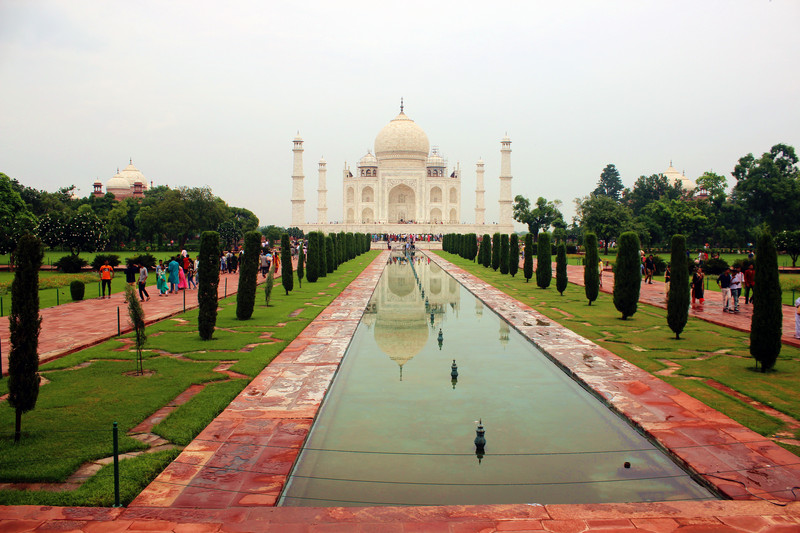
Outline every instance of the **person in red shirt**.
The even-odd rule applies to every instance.
[[[747,269],[744,273],[744,288],[745,304],[753,303],[752,302],[754,292],[755,278],[755,274],[754,265],[751,263]]]
[[[109,264],[107,259],[99,269],[101,281],[102,294],[101,299],[105,298],[106,287],[108,287],[108,297],[110,300],[111,294],[111,280],[114,274],[113,268]]]

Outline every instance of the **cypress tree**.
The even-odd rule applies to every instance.
[[[329,266],[332,265],[332,272],[338,269],[338,262],[337,239],[337,233],[333,233],[329,235],[332,243],[332,255],[329,259]]]
[[[501,274],[509,274],[509,236],[506,234],[502,234],[500,237],[500,266],[499,266]]]
[[[220,252],[219,233],[212,231],[206,231],[201,236],[199,256],[198,281],[198,329],[201,339],[210,340],[213,336],[217,314],[218,291],[220,267]]]
[[[476,261],[478,252],[478,247],[477,236],[475,233],[471,233],[470,236],[471,249],[471,253],[470,260],[474,262]]]
[[[346,232],[339,232],[337,241],[337,245],[339,257],[339,265],[347,261],[346,240]]]
[[[669,291],[667,297],[667,319],[669,327],[675,334],[678,340],[688,320],[688,312],[690,300],[690,293],[686,247],[686,239],[684,235],[677,234],[672,237],[670,265],[671,274]]]
[[[299,287],[302,287],[302,280],[304,276],[304,270],[305,256],[304,247],[302,241],[298,241],[298,261],[296,270],[297,274]]]
[[[635,232],[625,232],[620,235],[618,242],[618,247],[614,278],[613,299],[615,307],[622,315],[623,321],[636,313],[641,287],[641,262],[639,253],[640,243],[638,236]]]
[[[145,315],[132,285],[126,283],[125,290],[125,299],[127,303],[129,319],[134,332],[135,345],[137,357],[137,374],[143,375],[143,361],[142,352],[147,339],[145,328]]]
[[[589,305],[598,298],[599,292],[599,283],[600,279],[597,234],[589,232],[585,236],[584,241],[585,245],[584,268],[584,286],[586,298],[589,300]]]
[[[39,314],[39,271],[43,257],[43,249],[41,241],[33,235],[25,235],[19,238],[15,254],[16,270],[11,287],[11,312],[9,316],[10,350],[8,357],[9,388],[8,405],[15,410],[15,425],[14,442],[19,442],[21,435],[21,424],[22,414],[34,409],[38,398],[39,388],[41,378],[38,372],[38,339],[41,327],[41,318]]]
[[[319,277],[318,272],[318,268],[319,268],[317,260],[318,248],[316,241],[317,241],[315,232],[310,232],[307,236],[307,242],[306,277],[307,281],[311,283],[315,283]]]
[[[324,232],[317,232],[317,237],[319,248],[319,253],[318,257],[319,263],[319,277],[327,277],[328,270],[327,261],[328,260],[326,238]]]
[[[327,273],[334,273],[334,248],[332,236],[328,235],[325,237],[326,251],[326,259]]]
[[[491,265],[492,269],[496,271],[500,265],[501,244],[500,243],[500,233],[495,233],[492,238],[492,254]]]
[[[566,243],[561,242],[557,245],[556,264],[556,287],[558,292],[562,295],[568,284],[567,265]]]
[[[346,236],[347,245],[346,243],[347,250],[347,256],[348,260],[355,258],[355,238],[353,232],[347,232]]]
[[[482,241],[482,256],[480,262],[485,268],[489,268],[491,264],[492,249],[491,242],[491,238],[489,234],[484,234]]]
[[[513,233],[510,235],[509,260],[509,273],[513,278],[519,269],[519,237],[517,233]]]
[[[281,237],[281,268],[282,284],[286,292],[287,297],[291,290],[293,290],[293,272],[291,251],[289,235],[285,232]]]
[[[274,285],[274,277],[275,265],[274,260],[270,265],[267,279],[265,283],[265,303],[268,308],[271,297],[272,292]]]
[[[240,270],[238,284],[236,314],[238,320],[246,320],[251,317],[254,309],[257,284],[257,280],[261,247],[261,234],[257,231],[251,231],[246,234],[244,240],[244,253],[242,261],[239,266]]]
[[[550,286],[552,279],[552,254],[550,233],[546,232],[541,232],[539,236],[537,244],[537,257],[536,276],[537,286],[544,289]]]
[[[533,236],[530,232],[525,235],[524,253],[523,272],[526,283],[532,278],[533,274]]]
[[[758,291],[753,302],[753,312],[751,321],[750,344],[750,353],[761,366],[761,371],[765,372],[773,368],[781,349],[782,324],[783,320],[780,285],[776,249],[772,236],[766,231],[758,237],[756,250],[755,265],[755,285]]]

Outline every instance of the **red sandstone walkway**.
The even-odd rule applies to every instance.
[[[50,360],[99,343],[117,335],[118,330],[117,309],[119,309],[119,323],[123,333],[130,331],[124,293],[117,293],[109,299],[90,299],[47,308],[41,310],[42,324],[39,340],[39,362]],[[184,292],[186,310],[198,307],[196,290],[181,291],[180,294],[158,297],[155,285],[150,285],[147,289],[151,297],[150,301],[141,303],[146,317],[146,323],[150,324],[177,314],[184,311]],[[7,316],[0,318],[0,342],[2,342],[2,368],[4,376],[8,374],[9,331],[9,320]],[[226,295],[230,296],[238,291],[238,274],[221,274],[218,294],[220,299]],[[259,274],[259,283],[264,280]],[[275,278],[279,280],[279,270]]]

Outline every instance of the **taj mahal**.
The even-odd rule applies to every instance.
[[[343,220],[340,224],[329,221],[327,211],[327,164],[325,160],[319,160],[318,177],[317,223],[309,223],[305,211],[303,156],[303,140],[299,134],[293,139],[292,208],[292,225],[304,231],[421,234],[513,232],[511,180],[511,140],[507,136],[501,140],[501,166],[499,180],[499,222],[487,224],[485,220],[484,185],[484,161],[478,160],[476,164],[475,224],[462,224],[462,171],[459,164],[450,169],[436,147],[432,149],[425,131],[405,114],[401,99],[400,113],[377,133],[374,143],[374,152],[368,151],[357,163],[354,173],[346,162],[343,171]]]

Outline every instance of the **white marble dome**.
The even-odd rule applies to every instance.
[[[366,166],[373,167],[378,165],[378,161],[376,157],[372,153],[368,152],[367,154],[362,157],[359,161],[358,166]]]
[[[375,154],[379,160],[386,159],[406,159],[426,161],[428,156],[430,146],[428,138],[424,131],[417,124],[402,112],[396,117],[379,132],[375,140]]]
[[[148,190],[147,181],[143,174],[133,165],[132,162],[116,175],[126,180],[131,189],[136,182],[142,183],[144,190]]]
[[[668,168],[664,173],[670,185],[674,185],[680,182],[684,191],[694,191],[696,188],[696,184],[690,179],[676,169],[671,164]]]
[[[119,174],[116,174],[106,182],[106,189],[108,193],[112,193],[116,196],[129,194],[131,187],[128,181]]]

